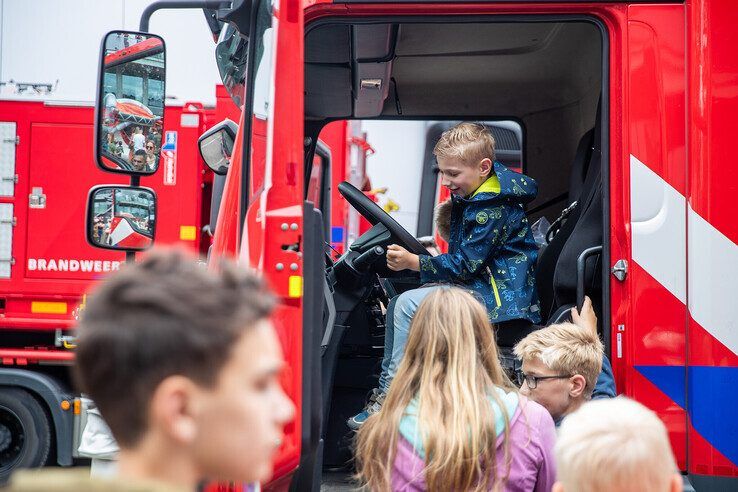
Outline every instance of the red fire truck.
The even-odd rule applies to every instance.
[[[124,259],[121,252],[94,249],[84,242],[82,214],[85,192],[93,182],[123,183],[123,176],[106,176],[98,171],[91,172],[93,104],[19,96],[0,99],[2,182],[0,237],[2,247],[0,262],[0,329],[3,335],[0,344],[0,428],[4,437],[0,442],[0,479],[16,467],[49,464],[70,465],[75,455],[80,429],[80,403],[70,384],[68,367],[73,358],[74,320],[84,294],[96,280],[119,268]],[[204,108],[201,103],[167,103],[165,116],[168,123],[165,135],[176,135],[177,147],[172,151],[173,163],[168,176],[162,173],[144,179],[141,183],[155,190],[159,199],[156,244],[184,244],[206,257],[217,218],[224,177],[207,172],[197,148],[198,137],[216,121],[239,120],[240,111],[222,85],[216,87],[216,108]],[[323,179],[343,180],[349,172],[349,124],[337,121],[314,157],[310,196],[316,196],[333,185]],[[108,236],[121,238],[108,243],[140,249],[149,239],[135,227],[134,219],[149,216],[140,206],[107,196],[97,208],[112,215]],[[335,198],[332,246],[342,252],[346,244],[343,224],[349,209],[345,201]]]
[[[409,275],[391,273],[382,265],[383,248],[392,241],[422,254],[417,240],[350,184],[340,183],[339,191],[374,227],[355,240],[338,260],[327,260],[324,252],[323,201],[305,199],[319,138],[332,122],[357,119],[516,120],[522,124],[523,171],[537,179],[541,191],[528,213],[553,219],[565,215],[562,226],[542,254],[536,278],[545,322],[553,322],[587,293],[595,300],[602,324],[601,329],[620,392],[651,407],[666,423],[679,467],[696,490],[734,490],[738,483],[738,423],[733,383],[738,375],[738,339],[734,327],[738,312],[731,293],[738,275],[738,230],[730,202],[737,190],[730,152],[738,61],[733,53],[738,13],[728,0],[688,0],[684,2],[526,1],[472,2],[432,1],[260,1],[235,3],[211,15],[230,27],[212,26],[224,36],[219,64],[227,86],[234,79],[249,89],[240,96],[244,108],[222,197],[212,256],[231,256],[262,272],[283,302],[273,318],[289,364],[283,383],[300,412],[277,459],[272,489],[317,490],[323,465],[343,465],[349,452],[344,419],[358,408],[376,372],[383,321],[377,306],[388,296],[418,282]],[[147,9],[141,31],[148,30],[148,16],[165,3]],[[228,29],[238,29],[242,39],[228,38]]]
[[[124,260],[123,253],[92,248],[84,240],[84,221],[85,195],[91,184],[101,182],[122,183],[122,177],[91,170],[93,105],[21,96],[0,100],[0,169],[2,176],[0,199],[0,249],[0,384],[0,477],[16,466],[37,466],[53,459],[60,465],[72,464],[74,420],[80,408],[75,408],[67,367],[73,357],[72,342],[74,318],[83,295],[95,280],[118,268]],[[166,132],[175,137],[173,180],[162,174],[143,179],[144,184],[156,190],[160,200],[158,212],[157,243],[180,243],[205,254],[211,238],[201,231],[209,220],[212,173],[206,173],[197,148],[197,138],[211,124],[219,110],[205,109],[200,103],[168,104],[165,109],[168,125]],[[118,228],[112,223],[112,236],[127,224],[134,224],[133,217],[146,217],[149,212],[136,209],[137,205],[118,200],[105,206],[116,207],[116,221],[126,221]],[[219,91],[220,101],[235,109],[222,87]],[[122,240],[125,244],[138,234],[134,233]]]

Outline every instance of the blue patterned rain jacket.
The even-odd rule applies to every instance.
[[[423,283],[439,282],[456,284],[473,290],[484,299],[491,322],[495,323],[515,319],[526,319],[534,323],[540,323],[540,313],[534,273],[538,251],[522,205],[534,199],[537,193],[537,183],[531,178],[508,169],[498,162],[494,162],[494,174],[488,179],[469,197],[452,196],[449,247],[448,253],[434,257],[420,255],[420,276]]]

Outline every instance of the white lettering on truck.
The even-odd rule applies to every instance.
[[[121,263],[120,261],[112,261],[73,259],[62,258],[58,259],[34,258],[29,258],[27,263],[28,271],[61,272],[76,272],[80,271],[84,272],[99,273],[114,271],[119,270]]]

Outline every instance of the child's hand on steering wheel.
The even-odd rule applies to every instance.
[[[404,248],[396,244],[392,244],[387,247],[386,259],[387,257],[387,267],[393,271],[399,271],[407,269],[415,271],[419,271],[419,256],[408,251]]]

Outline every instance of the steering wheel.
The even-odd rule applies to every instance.
[[[345,181],[338,184],[338,190],[343,197],[365,218],[373,225],[380,224],[386,227],[399,244],[412,253],[420,255],[427,255],[429,254],[425,247],[413,236],[386,212],[362,192],[348,182]]]

